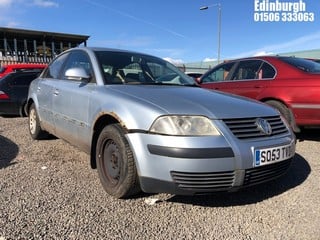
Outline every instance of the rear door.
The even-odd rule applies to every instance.
[[[255,60],[250,60],[240,61],[230,77],[229,91],[235,94],[259,100],[259,97],[266,87],[270,84],[270,80],[274,79],[275,71],[273,67],[264,61],[257,59],[253,59]]]

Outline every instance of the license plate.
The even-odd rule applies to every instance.
[[[291,144],[277,147],[261,149],[256,149],[255,152],[255,166],[260,166],[282,161],[291,158],[295,155],[295,144],[293,143]]]

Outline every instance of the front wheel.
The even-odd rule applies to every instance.
[[[113,124],[105,127],[100,134],[98,138],[96,152],[96,157],[97,167],[101,183],[107,193],[117,198],[126,198],[139,192],[140,190],[136,168],[133,154],[127,141],[124,135],[124,132],[119,124]]]

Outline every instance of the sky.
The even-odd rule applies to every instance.
[[[125,49],[151,54],[171,61],[175,63],[186,63],[213,60],[218,58],[219,40],[218,33],[220,28],[220,59],[228,59],[258,55],[275,54],[316,49],[320,49],[320,0],[163,0],[159,1],[145,0],[0,0],[0,27],[5,27],[43,31],[77,34],[90,36],[87,45],[89,46]],[[273,11],[264,11],[270,2],[278,2],[278,8]],[[221,26],[219,29],[219,4],[221,8]],[[300,18],[296,21],[288,21],[290,16]],[[207,10],[199,10],[203,6],[209,6]],[[300,8],[293,8],[298,4]]]

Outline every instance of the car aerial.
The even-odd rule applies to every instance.
[[[277,56],[264,56],[262,57],[255,57],[239,59],[228,61],[218,65],[204,74],[199,81],[201,87],[211,89],[218,90],[243,96],[255,99],[266,103],[274,107],[280,111],[287,120],[295,132],[299,132],[302,127],[320,127],[320,64],[310,60],[295,57]]]
[[[171,64],[157,57],[130,51],[101,48],[80,47],[68,50],[56,57],[37,79],[32,82],[29,89],[28,102],[26,108],[29,118],[29,131],[33,139],[43,139],[49,133],[61,138],[89,154],[92,168],[97,168],[100,181],[106,192],[117,198],[126,198],[141,191],[149,193],[168,193],[182,195],[204,194],[219,191],[231,191],[265,182],[283,175],[289,167],[295,153],[295,136],[287,123],[276,110],[262,103],[241,97],[200,88],[193,80]]]
[[[41,72],[40,70],[27,70],[29,71],[14,72],[10,73],[2,78],[0,78],[0,116],[26,116],[24,109],[27,99],[29,86],[33,79],[37,78]]]
[[[25,63],[18,63],[16,64],[10,64],[2,66],[1,65],[0,72],[0,78],[1,78],[8,74],[12,72],[22,71],[29,70],[36,70],[40,69],[43,70],[47,65],[48,64]]]

